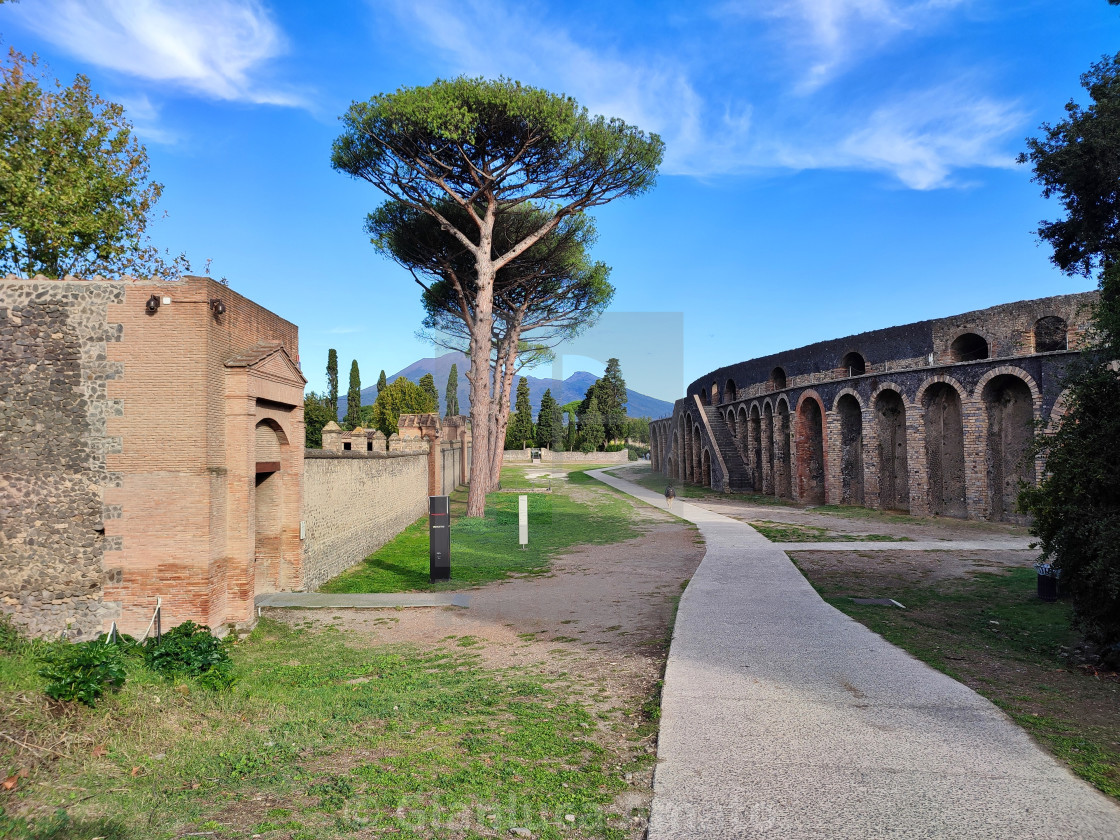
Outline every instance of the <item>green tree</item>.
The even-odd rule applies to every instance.
[[[627,394],[626,385],[621,373],[620,363],[617,358],[610,358],[607,363],[604,376],[596,380],[589,388],[581,405],[581,414],[587,410],[590,400],[594,397],[597,401],[603,420],[606,440],[611,441],[623,437],[625,431]]]
[[[50,277],[131,274],[139,276],[176,275],[189,267],[183,257],[167,265],[145,235],[149,217],[164,188],[150,179],[146,149],[137,141],[121,106],[93,94],[88,77],[79,74],[69,88],[43,77],[36,57],[28,58],[13,49],[0,67],[0,215],[0,272],[28,276],[40,274]]]
[[[555,450],[562,446],[563,436],[563,415],[560,407],[552,395],[550,389],[546,389],[541,401],[536,430],[536,445],[542,447],[548,447]]]
[[[458,384],[458,378],[457,365],[453,363],[448,376],[445,392],[445,400],[446,412],[445,416],[450,417],[459,415],[460,411],[457,392]]]
[[[373,405],[372,419],[373,425],[388,437],[399,432],[398,423],[401,414],[424,414],[438,411],[438,406],[433,402],[431,394],[423,390],[419,386],[402,376],[384,388],[378,395]]]
[[[565,447],[566,451],[576,451],[578,448],[578,426],[577,413],[581,404],[581,400],[574,400],[560,407],[567,418],[566,438]]]
[[[376,386],[379,395],[385,388],[387,384],[386,374],[383,368],[379,376]]]
[[[664,143],[619,120],[591,116],[572,99],[505,79],[459,78],[376,96],[366,103],[355,102],[344,117],[344,133],[333,143],[332,164],[338,170],[367,181],[390,197],[435,219],[473,258],[474,303],[469,323],[471,407],[474,447],[467,516],[483,517],[491,467],[493,400],[490,372],[494,318],[494,283],[496,273],[554,229],[563,219],[619,198],[638,195],[653,187]],[[545,215],[541,225],[503,251],[495,251],[495,224],[500,211],[525,205]],[[439,210],[449,201],[469,214],[471,228],[460,229]]]
[[[304,412],[305,434],[305,447],[317,449],[322,448],[322,430],[328,422],[337,421],[337,409],[332,409],[329,397],[317,395],[313,391],[305,395]]]
[[[521,377],[518,383],[516,395],[516,411],[512,414],[506,430],[505,449],[521,449],[532,443],[534,435],[531,407],[531,399],[528,381],[525,377]]]
[[[580,450],[584,452],[590,452],[598,449],[606,442],[603,416],[599,409],[597,398],[592,395],[586,409],[581,416],[580,420],[579,445]]]
[[[431,401],[435,408],[437,414],[439,410],[439,400],[438,391],[436,387],[433,374],[429,373],[421,377],[418,384],[421,389],[431,397]]]
[[[1120,56],[1102,59],[1081,77],[1092,102],[1085,108],[1072,101],[1066,105],[1066,119],[1054,125],[1042,124],[1043,137],[1030,139],[1020,162],[1030,162],[1045,197],[1058,196],[1066,213],[1062,219],[1041,223],[1037,233],[1053,247],[1052,261],[1067,274],[1098,274],[1101,296],[1093,314],[1093,343],[1067,376],[1067,410],[1055,432],[1037,436],[1036,449],[1045,457],[1045,474],[1037,487],[1023,488],[1019,505],[1033,516],[1032,533],[1040,538],[1042,557],[1060,570],[1062,588],[1072,596],[1075,625],[1091,640],[1104,646],[1106,659],[1120,667],[1120,411],[1120,379],[1112,361],[1120,357]]]
[[[362,424],[361,413],[361,388],[358,362],[353,359],[349,377],[349,385],[347,395],[347,411],[344,424],[345,428],[350,429],[358,428]]]
[[[332,348],[328,350],[327,375],[327,380],[328,388],[327,397],[328,403],[333,410],[334,414],[334,418],[337,422],[338,404],[338,358],[336,349]]]

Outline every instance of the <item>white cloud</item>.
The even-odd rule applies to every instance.
[[[798,65],[806,67],[798,87],[799,92],[809,94],[830,81],[845,68],[904,33],[922,31],[938,23],[947,11],[964,5],[970,0],[732,0],[719,7],[723,17],[777,20],[785,24],[775,28],[774,35],[795,54]]]
[[[161,126],[159,122],[160,110],[146,94],[139,95],[127,95],[110,97],[124,107],[126,116],[132,124],[136,135],[143,141],[165,145],[175,145],[180,139],[176,133]]]
[[[667,144],[664,174],[708,177],[776,170],[853,169],[888,173],[909,188],[923,190],[961,185],[953,175],[962,168],[1011,166],[1013,158],[1003,149],[1007,136],[1022,127],[1027,117],[1016,105],[971,92],[982,87],[979,79],[965,76],[920,90],[899,93],[886,82],[878,100],[864,105],[825,91],[791,100],[778,88],[757,90],[757,105],[721,93],[719,101],[704,95],[693,80],[704,71],[703,66],[690,66],[672,55],[643,52],[634,58],[618,50],[592,49],[562,27],[532,19],[511,7],[481,6],[481,0],[415,2],[396,0],[395,10],[406,32],[442,52],[455,72],[492,77],[503,75],[575,96],[593,112],[619,117],[662,136]],[[857,19],[896,29],[910,24],[921,14],[959,4],[962,0],[929,0],[901,5],[887,0],[792,0],[785,5],[817,23],[812,36],[822,44],[842,44]],[[778,14],[779,3],[769,0],[766,8]]]
[[[285,50],[285,37],[266,9],[255,0],[196,0],[190,3],[171,0],[38,0],[14,5],[13,12],[42,37],[84,61],[145,80],[167,83],[216,99],[291,106],[304,104],[296,93],[269,86],[257,77],[267,63]]]

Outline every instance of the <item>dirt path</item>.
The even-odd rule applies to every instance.
[[[651,796],[652,758],[656,748],[656,726],[642,726],[642,707],[658,690],[668,648],[671,622],[683,587],[703,558],[704,546],[694,526],[628,498],[644,536],[612,545],[580,547],[552,561],[550,574],[512,579],[469,590],[470,608],[402,609],[265,610],[270,617],[295,624],[332,624],[348,634],[354,645],[409,644],[425,647],[467,648],[491,668],[524,668],[572,686],[600,722],[598,740],[626,765],[643,756],[642,769],[630,775],[631,786],[618,803],[637,815],[631,824],[633,838],[642,837]],[[614,494],[612,490],[587,485],[563,489],[584,498],[591,494]]]

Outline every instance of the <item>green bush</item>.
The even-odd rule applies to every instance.
[[[38,674],[48,681],[44,693],[55,699],[65,701],[78,701],[93,707],[107,688],[119,688],[124,682],[126,677],[124,652],[119,645],[98,640],[74,644],[60,643],[50,648],[41,658],[43,665]]]
[[[10,653],[14,653],[20,650],[23,646],[25,641],[20,631],[12,622],[10,616],[0,612],[0,652]]]
[[[209,628],[186,621],[164,634],[158,642],[153,638],[146,640],[144,647],[144,659],[149,668],[169,678],[178,676],[194,678],[203,687],[216,690],[231,687],[235,680],[232,672],[233,664],[228,652],[229,642],[214,637]]]
[[[621,451],[626,448],[626,444],[622,443],[610,443],[605,445],[603,451],[606,452],[616,452]]]
[[[627,444],[626,447],[629,455],[628,460],[635,461],[642,459],[650,452],[650,447],[647,445]]]

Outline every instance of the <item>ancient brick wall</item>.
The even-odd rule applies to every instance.
[[[540,448],[542,465],[577,464],[619,464],[628,462],[629,456],[626,449],[617,452],[593,452],[589,453],[575,452],[554,452],[546,448]],[[503,463],[510,464],[530,464],[532,449],[505,450]]]
[[[115,509],[103,509],[102,487],[120,478],[108,474],[105,454],[119,448],[119,440],[107,436],[106,419],[120,412],[120,404],[107,395],[107,383],[120,375],[120,365],[106,360],[106,345],[120,339],[120,327],[108,319],[107,308],[123,299],[124,284],[7,279],[0,281],[0,580],[3,610],[32,635],[51,636],[63,633],[74,639],[93,637],[120,612],[117,604],[104,601],[105,518],[120,515]]]
[[[677,401],[672,418],[651,422],[656,469],[674,478],[729,491],[731,482],[708,470],[702,457],[715,443],[730,466],[741,466],[748,489],[810,503],[851,504],[906,510],[918,515],[1022,521],[1014,506],[1019,482],[1036,480],[1042,468],[1027,457],[1035,423],[1060,415],[1064,374],[1084,346],[1095,292],[1012,303],[951,317],[884,329],[808,346],[721,368],[691,383],[687,398]],[[702,409],[722,443],[710,439],[693,419]]]
[[[332,452],[321,450],[306,450],[304,465],[304,588],[311,590],[357,563],[390,540],[427,511],[428,453],[390,453]]]

